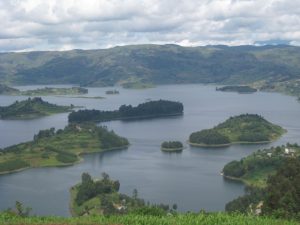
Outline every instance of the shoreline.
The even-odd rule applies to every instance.
[[[180,148],[162,148],[161,146],[161,151],[168,152],[176,152],[183,151],[184,147]]]

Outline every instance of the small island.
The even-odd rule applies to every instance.
[[[183,113],[183,104],[179,102],[170,101],[164,100],[160,100],[156,101],[149,101],[138,105],[138,106],[134,107],[130,105],[124,105],[120,106],[118,110],[111,111],[89,110],[79,110],[75,112],[70,113],[68,118],[70,122],[84,122],[88,121],[99,122],[115,120],[143,119],[148,118],[152,118],[169,116],[182,115]]]
[[[26,100],[21,101],[17,101],[11,105],[7,106],[0,107],[0,119],[29,119],[53,114],[66,112],[70,112],[74,107],[73,105],[69,106],[61,106],[44,101],[39,97],[34,97],[36,98],[29,98]]]
[[[0,150],[0,174],[4,174],[19,171],[27,168],[38,167],[63,166],[72,165],[82,160],[80,155],[90,153],[108,151],[106,150],[125,149],[129,144],[128,140],[119,136],[112,131],[108,131],[106,127],[99,127],[93,124],[71,124],[62,129],[56,130],[53,128],[39,131],[39,133],[35,135],[32,141],[27,142],[11,146]]]
[[[166,141],[161,144],[161,150],[165,152],[181,152],[183,149],[183,144],[179,141]]]
[[[136,81],[138,82],[127,82],[122,84],[122,87],[126,89],[144,89],[153,88],[156,86],[151,83],[147,83]]]
[[[0,84],[0,95],[18,95],[20,91],[19,90],[8,86],[3,84]]]
[[[119,91],[117,90],[107,90],[105,93],[108,95],[114,95],[119,94]]]
[[[257,92],[257,89],[253,88],[249,86],[243,85],[239,86],[225,86],[218,88],[217,86],[216,91],[231,92],[236,92],[241,94],[243,93],[247,94],[248,93],[252,93]]]
[[[192,133],[189,138],[189,144],[193,146],[204,147],[221,147],[228,146],[232,144],[249,144],[268,143],[277,139],[283,135],[286,131],[281,127],[277,125],[271,123],[266,120],[261,116],[254,114],[242,114],[242,115],[231,117],[224,122],[211,129],[207,129],[200,131]]]
[[[272,147],[268,149],[259,150],[244,158],[239,161],[233,161],[225,165],[223,169],[222,173],[225,178],[242,181],[247,185],[261,188],[266,186],[266,183],[269,176],[274,174],[278,168],[282,165],[288,160],[292,158],[296,158],[300,156],[300,147],[296,144],[288,144],[285,146]]]

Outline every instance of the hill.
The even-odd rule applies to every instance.
[[[8,86],[0,83],[0,95],[16,95],[20,93],[20,91],[19,90]]]
[[[231,117],[224,122],[218,125],[211,129],[208,129],[192,133],[189,138],[190,145],[197,146],[218,147],[227,146],[231,144],[243,144],[266,143],[275,140],[281,136],[285,131],[284,129],[277,125],[272,124],[259,115],[253,114],[242,114],[242,115]]]
[[[92,124],[82,124],[80,125],[72,124],[67,126],[62,130],[56,130],[53,128],[46,130],[42,130],[36,135],[32,141],[27,142],[15,145],[5,148],[0,151],[0,174],[3,174],[21,170],[29,167],[62,166],[71,165],[78,162],[83,159],[79,156],[82,154],[97,152],[102,152],[106,150],[120,149],[125,148],[129,145],[128,140],[117,135],[113,131],[109,131],[103,127],[98,127]]]
[[[183,115],[183,104],[179,102],[170,101],[166,100],[159,100],[157,101],[151,101],[140,104],[134,107],[130,105],[124,105],[120,106],[118,110],[111,111],[89,110],[80,110],[70,113],[68,118],[69,122],[80,122],[93,121],[100,122],[114,120],[142,119],[147,118],[152,118],[168,116]]]
[[[141,84],[150,84],[215,83],[245,84],[259,81],[278,82],[289,80],[296,80],[300,78],[299,70],[300,52],[300,47],[280,45],[276,46],[238,46],[234,47],[222,46],[184,47],[176,45],[135,45],[96,50],[48,51],[19,53],[0,53],[0,82],[15,84],[77,84],[85,86],[106,86],[129,83],[133,81]]]
[[[54,104],[49,103],[45,101],[38,97],[34,97],[36,98],[29,98],[26,100],[21,101],[17,101],[11,105],[7,106],[0,107],[0,119],[25,119],[38,117],[43,116],[45,116],[57,113],[69,112],[75,106],[61,106]]]

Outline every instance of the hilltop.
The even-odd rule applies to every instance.
[[[61,106],[44,101],[40,97],[36,97],[34,98],[29,98],[26,100],[21,101],[17,101],[14,103],[8,106],[0,106],[0,119],[25,119],[38,117],[43,116],[51,115],[51,114],[67,112],[71,111],[74,107],[75,106]]]

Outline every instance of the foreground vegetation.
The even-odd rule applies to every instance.
[[[237,212],[251,214],[272,216],[277,218],[294,219],[300,221],[300,197],[299,193],[300,187],[300,162],[299,151],[297,156],[290,157],[281,160],[281,164],[276,168],[275,166],[272,173],[267,180],[265,188],[259,188],[252,186],[248,186],[247,189],[246,195],[240,197],[226,204],[226,211],[233,212]]]
[[[291,158],[296,158],[300,156],[300,147],[296,144],[288,144],[285,146],[272,147],[268,149],[259,150],[244,158],[239,161],[233,161],[229,163],[224,166],[223,171],[224,176],[233,179],[240,180],[244,182],[248,185],[260,187],[265,187],[268,177],[276,172],[285,162]]]
[[[120,106],[118,110],[112,111],[88,110],[81,110],[74,112],[70,113],[68,118],[70,122],[78,122],[93,121],[100,122],[114,120],[138,119],[148,118],[152,118],[166,116],[180,115],[183,114],[183,104],[179,102],[176,102],[164,100],[159,100],[157,101],[151,101],[144,103],[138,105],[138,106],[134,107],[130,105],[124,105]]]
[[[271,123],[266,120],[262,117],[258,115],[254,114],[244,114],[237,116],[231,117],[227,120],[211,129],[208,129],[192,133],[189,138],[190,144],[194,146],[204,146],[213,147],[226,146],[232,144],[241,144],[264,143],[273,141],[280,137],[285,131],[284,129],[277,125]]]
[[[177,214],[172,216],[166,215],[154,215],[140,212],[124,215],[100,216],[88,216],[68,218],[56,217],[22,217],[4,213],[0,214],[0,224],[7,225],[80,225],[131,225],[298,225],[299,223],[292,221],[276,219],[268,217],[261,217],[239,214],[217,213],[197,213]]]
[[[45,101],[38,97],[34,97],[36,98],[29,98],[26,100],[21,101],[17,101],[11,105],[2,107],[0,107],[0,119],[23,119],[32,118],[50,115],[52,114],[59,113],[68,112],[75,107],[73,105],[69,106],[61,106],[54,104],[49,103]]]
[[[79,156],[82,154],[97,152],[101,152],[107,150],[119,149],[127,147],[129,143],[128,143],[127,139],[120,137],[112,131],[108,131],[105,127],[98,127],[92,124],[83,124],[79,125],[71,124],[62,129],[56,130],[53,128],[46,130],[42,130],[34,136],[34,140],[5,148],[0,151],[0,174],[3,174],[13,172],[32,167],[61,166],[71,165],[83,159]]]

